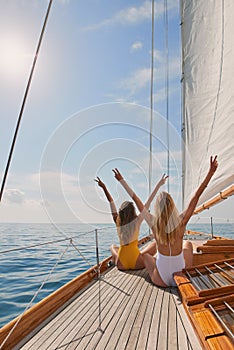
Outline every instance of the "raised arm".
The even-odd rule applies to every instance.
[[[163,174],[161,178],[150,195],[146,203],[145,204],[145,208],[148,209],[149,209],[150,205],[151,204],[159,189],[162,185],[164,185],[168,177],[167,175]]]
[[[196,191],[194,195],[191,199],[186,210],[182,213],[182,223],[185,227],[190,218],[192,216],[197,204],[200,197],[203,192],[207,186],[211,179],[217,169],[218,165],[217,156],[214,157],[214,160],[212,156],[210,158],[210,167],[208,172],[205,178],[201,184]]]
[[[154,219],[153,215],[149,213],[148,209],[159,188],[164,184],[168,176],[163,175],[162,177],[156,186],[145,204],[145,206],[139,197],[136,194],[129,186],[126,182],[121,174],[117,168],[113,169],[113,170],[115,178],[119,181],[124,188],[131,197],[135,203],[138,209],[142,215],[142,219],[145,219],[147,223],[150,227],[152,227]]]
[[[117,216],[118,216],[116,206],[114,201],[111,195],[106,187],[106,186],[101,180],[98,176],[94,181],[96,181],[98,184],[103,190],[108,201],[110,205],[111,212],[114,222],[116,222]]]

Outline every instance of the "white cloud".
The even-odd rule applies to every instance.
[[[132,95],[137,91],[144,88],[148,83],[150,79],[150,68],[141,68],[143,69],[139,69],[136,71],[130,76],[121,82],[121,88],[126,89],[124,90],[129,90]]]
[[[142,49],[143,45],[142,42],[138,41],[136,41],[136,42],[132,44],[130,51],[133,52],[137,51]]]
[[[76,175],[65,173],[62,174],[58,173],[48,173],[44,175],[47,182],[48,198],[44,198],[44,204],[41,201],[38,185],[39,174],[33,174],[17,175],[18,181],[18,187],[12,188],[5,191],[0,211],[1,222],[50,222],[77,222],[78,218],[82,222],[106,222],[111,221],[108,203],[100,188],[96,184],[91,177],[82,178],[82,184],[78,182]],[[149,161],[148,157],[140,158],[141,167],[133,167],[132,171],[126,172],[126,177],[129,183],[137,192],[141,196],[142,200],[146,200],[148,193],[148,181],[141,169],[145,169],[146,174],[148,169]],[[176,150],[171,153],[170,192],[180,208],[181,196],[180,182],[181,160],[181,150]],[[166,169],[167,151],[153,153],[152,187],[154,186]],[[114,184],[110,189],[117,203],[121,202],[126,197],[126,193],[124,192]],[[214,213],[214,217],[220,216],[233,218],[230,205],[219,212]],[[60,187],[60,198],[56,197],[58,188],[56,188],[56,184],[63,187]],[[54,178],[62,178],[62,182],[58,181],[54,181]],[[61,196],[61,194],[65,194],[65,198]],[[37,190],[34,189],[37,183]],[[26,188],[22,184],[27,184]]]
[[[40,194],[38,190],[39,180],[39,174],[35,173],[23,174],[24,173],[17,174],[13,173],[9,174],[7,187],[3,194],[3,198],[2,203],[5,204],[15,203],[20,204],[27,203],[33,201],[39,202]]]
[[[99,23],[85,28],[85,30],[96,30],[105,26],[113,25],[117,24],[120,25],[135,25],[143,22],[147,20],[151,20],[152,2],[148,0],[146,0],[139,6],[134,6],[126,8],[118,12],[110,18],[106,19]],[[156,2],[155,9],[155,18],[160,17],[164,12],[164,4],[163,0],[161,0]],[[168,12],[178,8],[178,0],[172,0],[168,2]]]
[[[124,24],[129,23],[133,24],[138,23],[151,18],[151,2],[149,1],[145,1],[141,6],[137,7],[130,7],[119,12],[114,16],[114,20],[115,22]]]
[[[12,203],[17,204],[21,204],[25,202],[25,193],[19,189],[7,189],[5,192],[5,197],[6,201]]]
[[[96,30],[103,27],[116,24],[120,24],[124,25],[129,24],[137,24],[140,22],[142,22],[147,19],[147,20],[151,18],[151,5],[150,1],[146,1],[139,7],[129,7],[118,12],[113,16],[110,18],[106,19],[99,23],[85,28],[85,30]]]
[[[151,77],[151,69],[144,67],[139,69],[134,72],[120,83],[120,88],[125,89],[123,90],[129,91],[130,95],[134,95],[137,92],[143,89],[149,85]],[[180,76],[180,58],[176,57],[171,57],[169,64],[169,79],[172,80],[178,77],[179,80]],[[156,63],[156,67],[154,69],[154,80],[159,86],[165,84],[165,68],[160,65]],[[160,64],[163,60],[163,54],[159,51],[155,51],[155,58]],[[163,100],[163,93],[165,96],[164,89],[165,88],[161,88],[157,93],[156,97],[158,101]],[[174,87],[173,90],[174,92]]]
[[[154,49],[154,60],[160,62],[164,61],[163,60],[163,55],[162,51]]]
[[[165,101],[166,99],[166,92],[165,87],[162,88],[157,90],[154,95],[154,101],[156,102]],[[170,85],[169,92],[169,97],[174,94],[179,92],[180,91],[178,86],[176,85]]]

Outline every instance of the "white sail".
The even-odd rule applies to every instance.
[[[233,42],[234,28],[234,0],[181,0],[183,75],[183,93],[184,105],[183,110],[185,151],[184,156],[184,198],[186,203],[192,193],[202,181],[208,169],[210,155],[218,155],[219,167],[215,175],[201,199],[200,204],[234,183],[234,56],[234,46]]]

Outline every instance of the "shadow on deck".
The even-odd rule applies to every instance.
[[[39,330],[24,344],[15,348],[24,350],[33,349],[47,350],[64,349],[111,349],[141,349],[158,349],[162,350],[187,349],[201,349],[200,345],[180,300],[177,288],[158,288],[151,283],[146,270],[122,272],[113,267],[98,280],[88,286],[83,292],[79,293],[67,307],[62,310]]]

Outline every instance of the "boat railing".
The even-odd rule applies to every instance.
[[[51,279],[62,260],[67,256],[68,266],[71,256],[72,255],[68,254],[69,248],[73,248],[80,256],[82,260],[87,265],[83,269],[87,270],[94,266],[93,270],[99,279],[100,275],[100,269],[98,239],[98,231],[104,229],[102,226],[102,228],[98,228],[85,232],[80,232],[60,239],[56,239],[27,245],[10,248],[0,251],[0,257],[4,255],[15,253],[28,252],[37,255],[37,252],[46,246],[53,246],[57,245],[61,250],[57,258],[53,262],[52,267],[44,273],[42,281],[38,276],[37,278],[37,282],[32,293],[33,294],[30,300],[24,308],[19,308],[18,312],[18,316],[15,320],[14,325],[3,341],[0,345],[0,350],[4,345],[5,343],[11,335],[29,309],[35,304],[36,300],[39,301],[45,297],[45,293],[40,299],[39,295],[45,286]],[[89,236],[89,241],[94,243],[94,245],[90,244],[89,249],[86,247],[84,252],[77,241],[79,241],[85,236],[86,241]],[[20,262],[19,264],[24,267],[24,276],[22,276],[21,281],[25,278],[25,285],[28,279],[27,272],[32,276],[32,267],[25,265]],[[55,289],[59,288],[55,281],[47,292],[47,294],[53,293]],[[38,275],[37,276],[41,275],[38,270],[34,272]],[[60,281],[59,275],[57,276],[58,284]],[[80,273],[83,273],[82,269],[80,269]],[[72,279],[67,276],[67,280]],[[12,299],[14,299],[14,295],[12,293]],[[24,254],[22,257],[22,262],[23,262]],[[109,229],[109,227],[105,227],[105,229]],[[20,254],[19,260],[21,259],[21,255]],[[66,265],[63,269],[66,270]],[[11,288],[13,291],[15,288]],[[78,270],[77,266],[76,270]]]
[[[11,322],[13,325],[3,342],[0,341],[0,350],[12,333],[31,308],[36,306],[35,302],[43,302],[42,300],[55,291],[58,295],[58,287],[63,290],[63,286],[61,287],[60,275],[57,276],[57,283],[50,284],[54,287],[50,289],[47,286],[47,295],[39,296],[48,282],[52,279],[60,263],[67,257],[68,267],[63,262],[62,269],[62,275],[65,276],[64,271],[68,270],[64,284],[70,281],[72,286],[72,290],[76,290],[75,295],[83,284],[83,283],[95,279],[100,281],[102,272],[114,265],[112,264],[108,264],[111,259],[109,249],[109,245],[113,240],[113,235],[117,233],[112,226],[97,227],[89,231],[72,234],[60,239],[56,239],[23,246],[10,248],[0,251],[0,257],[3,255],[19,252],[24,252],[28,251],[36,255],[36,251],[51,245],[58,245],[60,250],[59,255],[55,260],[53,251],[53,257],[52,266],[44,275],[43,281],[39,281],[41,274],[36,271],[37,283],[35,283],[35,290],[32,291],[33,295],[24,309],[22,306],[18,312],[19,316]],[[69,249],[71,249],[79,254],[80,258],[78,259],[72,254],[73,264],[73,270],[69,272],[69,263],[71,259],[71,252],[69,255]],[[32,267],[21,264],[19,265],[24,266],[24,274],[28,272],[32,277]],[[143,244],[152,238],[148,236],[139,240],[139,244]],[[101,302],[99,302],[99,324],[101,324]],[[101,300],[101,296],[100,283],[99,286],[99,300]],[[107,241],[104,248],[102,242],[104,238]],[[79,263],[83,266],[78,273]],[[74,260],[77,260],[77,264],[74,268]],[[106,235],[113,230],[113,234]],[[25,276],[25,280],[29,280],[29,277]],[[81,277],[80,281],[75,281]],[[11,298],[14,299],[13,293]],[[24,256],[23,255],[22,260],[23,262]],[[104,256],[106,259],[102,260]]]

